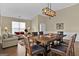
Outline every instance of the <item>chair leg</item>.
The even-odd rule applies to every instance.
[[[50,50],[49,55],[50,56],[52,56],[52,52]]]
[[[44,53],[43,51],[43,55],[44,57]]]
[[[73,48],[71,48],[71,56],[73,56]]]
[[[72,48],[70,48],[69,52],[69,56],[72,56]]]
[[[74,44],[72,49],[73,51],[73,56],[75,56],[75,55]]]
[[[27,56],[27,49],[26,47],[25,56]]]
[[[74,44],[70,50],[70,54],[71,56],[75,56],[74,46]]]

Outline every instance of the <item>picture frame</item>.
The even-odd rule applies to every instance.
[[[59,30],[63,30],[64,28],[64,23],[56,23],[56,29]]]

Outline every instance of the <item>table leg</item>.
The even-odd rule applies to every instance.
[[[44,45],[45,51],[45,56],[47,56],[47,45]]]

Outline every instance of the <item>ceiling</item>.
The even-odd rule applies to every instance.
[[[48,6],[48,4],[46,3],[0,3],[0,11],[2,12],[0,12],[2,16],[6,16],[19,18],[26,19],[31,19],[35,16],[39,14],[42,14],[41,10],[43,10],[41,9]],[[51,5],[51,9],[55,10],[56,11],[60,10],[64,8],[69,7],[76,4],[72,3],[52,3]]]

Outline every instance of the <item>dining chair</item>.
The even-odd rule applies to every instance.
[[[38,36],[38,32],[32,32],[33,37],[34,36]]]
[[[75,46],[74,44],[76,39],[77,34],[75,34],[73,35],[72,36],[73,41],[71,42],[73,42],[72,47],[72,53],[74,57],[75,54],[75,48],[74,50]],[[65,39],[63,43],[68,46],[68,43],[70,41]]]
[[[75,48],[74,50],[75,46],[75,42],[77,34],[75,34],[71,37],[73,38],[73,42],[72,46],[73,48],[72,49],[72,53],[74,57],[75,55]]]
[[[30,43],[30,39],[33,39],[31,38],[33,37],[30,38],[30,36],[28,36],[24,38],[27,39],[28,43],[28,46],[26,46],[27,50],[26,48],[27,51],[27,54],[31,56],[41,54],[45,55],[44,54],[44,48],[41,46],[36,44]]]
[[[73,39],[72,37],[69,41],[68,46],[62,45],[64,44],[52,47],[50,47],[50,54],[55,53],[56,55],[65,56],[69,56],[73,54],[71,54],[71,50],[73,43]]]
[[[75,42],[77,36],[76,32],[73,36],[72,34],[72,38],[75,40],[72,42]],[[63,39],[63,43],[68,44],[69,40],[65,39]]]
[[[41,32],[40,30],[39,35],[43,35],[44,34],[42,30]]]

